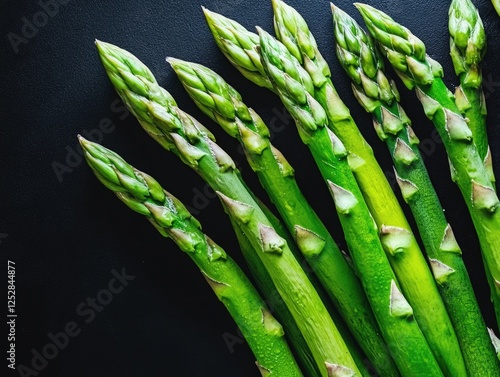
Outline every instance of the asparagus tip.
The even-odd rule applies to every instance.
[[[79,134],[77,136],[79,143],[82,147],[84,150],[89,147],[92,143]]]
[[[166,57],[166,60],[169,65],[170,63],[170,65],[174,71],[176,71],[184,65],[188,64],[188,62],[184,61],[184,60],[172,57]]]
[[[370,6],[364,3],[356,2],[352,4],[357,8],[359,12],[363,14],[368,8],[372,8]]]
[[[169,63],[172,67],[173,63],[174,65],[176,61],[178,61],[180,60],[172,57],[167,56],[165,59],[167,63]]]
[[[77,137],[79,142],[82,147],[84,147],[88,144],[88,140],[87,140],[82,136],[79,134],[77,134]]]
[[[214,22],[216,17],[220,15],[216,13],[203,6],[202,5],[202,10],[208,22]]]

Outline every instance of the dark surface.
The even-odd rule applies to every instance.
[[[81,332],[40,372],[39,376],[258,376],[251,353],[244,344],[235,343],[231,353],[222,334],[237,336],[235,325],[188,257],[178,250],[171,241],[163,239],[142,217],[131,212],[96,180],[87,166],[78,156],[68,161],[72,169],[58,177],[54,171],[54,161],[66,165],[67,152],[76,149],[76,135],[98,129],[100,121],[108,119],[113,123],[101,136],[103,145],[116,151],[136,167],[156,177],[170,191],[194,209],[205,230],[234,257],[241,261],[234,235],[217,199],[197,194],[206,188],[200,178],[146,135],[131,114],[127,116],[99,62],[93,41],[98,38],[130,50],[149,66],[162,86],[170,90],[181,106],[213,130],[219,142],[239,163],[251,187],[265,199],[235,142],[197,110],[163,58],[172,56],[205,64],[221,73],[243,96],[246,103],[256,109],[277,131],[273,140],[295,168],[304,192],[339,242],[342,234],[329,195],[294,127],[283,116],[283,107],[274,95],[245,81],[219,52],[204,21],[200,4],[236,19],[248,27],[258,25],[272,31],[272,11],[269,1],[133,1],[68,1],[15,53],[7,36],[9,32],[22,36],[23,16],[30,20],[43,8],[36,1],[3,1],[0,9],[1,63],[0,183],[0,250],[5,282],[6,260],[15,261],[17,274],[16,364],[31,367],[32,348],[40,352],[51,341],[47,334],[63,331],[68,322],[75,321]],[[450,180],[446,157],[441,144],[434,144],[427,160],[430,173],[460,244],[489,327],[494,323],[476,237],[460,193]],[[449,86],[456,84],[448,53],[447,14],[448,1],[369,1],[402,22],[426,42],[429,54],[443,64]],[[385,171],[392,171],[388,153],[373,131],[370,119],[353,99],[348,80],[336,61],[333,45],[331,14],[327,1],[288,1],[303,13],[333,71],[335,83],[377,155]],[[500,139],[498,132],[500,96],[495,92],[500,84],[498,31],[500,23],[489,1],[476,1],[486,26],[490,45],[484,64],[488,101],[491,144],[495,166],[500,167]],[[93,318],[76,313],[78,305],[108,286],[114,270],[123,270],[136,277]],[[431,140],[432,127],[415,98],[400,85],[403,102],[421,140]],[[350,1],[336,1],[337,5],[360,19]]]

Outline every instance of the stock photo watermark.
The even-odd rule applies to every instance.
[[[65,148],[66,154],[63,160],[54,160],[51,164],[52,170],[61,184],[64,180],[64,175],[71,173],[83,163],[83,150],[77,141],[74,145],[67,145]],[[115,130],[116,126],[109,117],[104,117],[99,121],[98,126],[92,129],[81,131],[81,135],[92,142],[98,143],[102,143],[105,134],[109,134]],[[115,99],[110,106],[111,113],[118,114],[119,119],[123,121],[129,116],[130,112],[123,104],[120,99]]]
[[[16,54],[20,52],[20,47],[29,43],[29,41],[36,37],[39,31],[47,25],[51,19],[55,17],[59,14],[62,5],[67,5],[70,0],[39,0],[38,5],[39,9],[29,16],[24,16],[20,19],[21,23],[20,29],[17,33],[12,31],[7,34],[7,37],[13,50]]]
[[[92,297],[88,297],[76,306],[75,311],[77,318],[69,321],[57,332],[49,332],[47,335],[48,340],[43,346],[31,349],[31,353],[32,357],[29,363],[22,364],[18,364],[16,368],[21,377],[26,377],[37,376],[48,366],[50,361],[53,360],[70,344],[71,340],[75,338],[81,333],[85,326],[93,322],[98,314],[104,310],[106,306],[110,305],[116,295],[122,292],[136,276],[128,274],[123,267],[120,272],[115,269],[111,269],[111,277],[106,287],[100,290]],[[15,359],[12,364],[8,367],[14,369]]]

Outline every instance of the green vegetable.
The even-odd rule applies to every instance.
[[[498,304],[500,293],[500,202],[491,181],[491,177],[482,160],[473,139],[473,135],[455,102],[455,97],[448,89],[442,80],[443,72],[440,64],[427,56],[424,43],[403,26],[397,23],[385,13],[367,5],[357,4],[371,34],[379,43],[383,51],[406,86],[415,90],[426,114],[433,122],[440,135],[448,154],[453,179],[460,189],[467,205],[480,241],[484,259],[494,284],[492,295],[496,295],[494,303]],[[500,320],[500,307],[495,305],[497,320]]]
[[[451,227],[448,223],[419,151],[418,140],[410,126],[410,122],[399,103],[399,97],[394,84],[385,76],[383,62],[371,37],[364,32],[354,19],[338,8],[332,7],[334,18],[337,55],[341,64],[353,82],[352,86],[356,97],[365,110],[373,114],[374,122],[378,135],[388,145],[395,167],[397,180],[404,198],[409,205],[417,223],[440,292],[446,305],[456,332],[465,361],[464,365],[460,349],[449,355],[449,365],[453,365],[455,369],[450,371],[451,376],[466,375],[465,366],[469,375],[480,376],[499,374],[498,362],[492,346],[458,245],[455,240]],[[390,90],[383,90],[379,83],[390,83]]]
[[[314,89],[312,79],[283,45],[267,33],[259,29],[260,39],[260,51],[264,68],[280,97],[295,121],[302,141],[308,146],[323,176],[331,191],[353,261],[380,327],[383,336],[402,375],[442,376],[440,369],[417,323],[413,317],[414,311],[403,294],[386,256],[375,224],[348,163],[348,152],[334,132],[327,127],[328,119],[324,109],[313,97]],[[405,247],[413,242],[411,235],[393,227],[382,227],[382,239],[388,247],[393,247],[394,254],[404,253]],[[380,365],[379,368],[386,368],[381,374],[385,376],[398,374],[388,365]]]
[[[269,130],[260,117],[243,103],[240,94],[220,76],[204,66],[175,59],[168,59],[190,96],[201,110],[220,125],[230,135],[238,139],[242,146],[249,163],[279,211],[300,250],[310,265],[352,332],[370,359],[390,364],[390,359],[387,354],[384,342],[378,335],[380,331],[359,281],[326,228],[309,204],[295,181],[293,169],[282,154],[269,141]],[[214,98],[212,103],[203,100],[209,97]]]
[[[480,64],[486,52],[486,37],[483,24],[477,9],[470,0],[452,0],[449,11],[450,50],[455,72],[460,80],[460,84],[455,91],[455,102],[463,116],[468,119],[468,125],[472,132],[473,139],[480,157],[483,159],[486,168],[494,185],[495,179],[492,164],[491,154],[488,142],[486,119],[487,111],[485,97],[482,88],[482,74]]]
[[[322,57],[318,49],[314,38],[305,21],[297,11],[280,0],[274,0],[275,28],[278,39],[286,41],[285,45],[290,53],[294,55],[308,73],[314,86],[314,97],[325,108],[329,121],[329,126],[343,143],[349,153],[348,161],[370,210],[381,233],[383,243],[394,271],[405,293],[415,312],[415,316],[427,340],[443,371],[453,374],[456,369],[455,355],[460,355],[460,349],[449,316],[438,292],[433,278],[400,205],[373,153],[371,148],[361,134],[348,109],[339,96],[330,78],[330,71],[326,62]],[[387,238],[394,239],[404,248],[404,252],[393,256],[392,245],[386,245]],[[391,90],[389,82],[380,82],[380,90],[385,92]],[[398,234],[410,234],[411,241],[407,244]],[[384,229],[394,229],[388,236],[384,237]]]
[[[217,193],[227,213],[246,235],[269,274],[278,292],[286,304],[302,333],[323,376],[329,375],[327,369],[343,370],[356,376],[360,373],[355,363],[322,301],[292,253],[287,243],[276,231],[268,219],[240,179],[233,161],[215,142],[212,134],[196,120],[178,108],[172,100],[166,100],[165,92],[150,75],[150,71],[136,58],[115,46],[99,42],[98,48],[103,65],[119,94],[145,130],[165,148],[172,151],[187,165],[194,169]],[[206,98],[207,104],[215,99]]]
[[[273,316],[257,292],[243,272],[224,250],[202,232],[199,222],[193,218],[181,202],[163,189],[161,185],[152,177],[134,168],[114,152],[78,136],[86,159],[98,179],[131,209],[147,217],[150,222],[163,236],[171,238],[195,263],[219,299],[226,307],[237,324],[257,359],[257,366],[263,376],[270,375],[303,376],[286,342],[282,326]]]
[[[317,377],[321,376],[310,350],[294,319],[277,290],[269,274],[258,257],[253,257],[247,264],[257,286],[274,317],[281,323],[284,329],[287,340],[288,339],[290,347],[296,356],[297,361],[304,372],[306,376]],[[256,251],[248,239],[235,222],[231,220],[231,224],[237,237],[238,242],[244,256],[256,256]]]

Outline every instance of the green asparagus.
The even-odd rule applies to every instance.
[[[86,160],[101,183],[115,193],[117,197],[131,209],[145,216],[156,229],[165,237],[171,238],[195,263],[219,299],[226,307],[237,324],[257,359],[257,366],[264,377],[270,375],[303,376],[285,340],[282,326],[273,316],[257,292],[243,272],[224,250],[202,232],[199,222],[190,214],[181,202],[169,193],[152,177],[134,168],[118,155],[98,144],[88,141],[79,135],[79,139]]]
[[[256,283],[257,287],[262,294],[271,312],[278,321],[282,324],[286,337],[290,343],[290,347],[296,356],[298,364],[304,372],[306,376],[317,377],[321,377],[320,373],[309,348],[295,321],[278,292],[269,274],[264,267],[260,259],[254,258],[248,265],[251,275]],[[255,249],[236,222],[230,221],[236,235],[240,248],[244,256],[255,255]]]
[[[309,147],[320,170],[331,191],[353,261],[389,349],[402,375],[442,376],[443,375],[417,323],[413,318],[414,310],[403,295],[385,254],[376,226],[347,161],[348,152],[338,137],[326,126],[328,121],[325,109],[313,98],[314,88],[312,79],[281,43],[259,28],[260,40],[260,52],[266,73],[273,84],[281,99],[296,122],[297,128],[302,141]],[[390,226],[384,226],[382,230],[382,240],[395,255],[403,253],[406,246],[414,242],[410,234]]]
[[[395,167],[397,180],[404,198],[412,210],[430,261],[434,276],[451,318],[461,347],[469,375],[482,376],[500,374],[498,362],[489,338],[459,247],[454,238],[452,229],[448,223],[438,197],[431,182],[418,147],[419,142],[410,126],[410,121],[399,103],[399,96],[394,83],[389,81],[385,74],[383,61],[371,37],[346,13],[332,5],[337,56],[341,64],[353,82],[352,86],[355,96],[366,111],[373,114],[375,127],[379,136],[388,145]],[[464,374],[465,368],[460,354],[454,355],[456,368]],[[452,250],[444,245],[453,245]],[[456,370],[453,375],[460,375]]]
[[[368,5],[357,4],[371,34],[379,43],[382,50],[406,86],[415,90],[426,114],[433,122],[446,148],[450,162],[452,177],[460,189],[470,212],[480,243],[487,269],[493,280],[492,295],[496,295],[494,303],[498,304],[500,295],[500,217],[499,200],[487,169],[484,165],[474,142],[472,133],[456,105],[454,96],[442,81],[443,71],[439,63],[427,56],[424,43],[403,26],[397,23],[386,14]],[[497,304],[495,308],[497,320],[500,320],[500,308]]]
[[[493,170],[491,152],[488,141],[486,120],[487,110],[485,97],[482,87],[482,73],[480,65],[486,51],[486,36],[483,24],[478,11],[470,0],[452,0],[449,11],[450,53],[455,71],[461,83],[455,90],[455,103],[467,122],[469,127],[480,158],[482,159],[493,186],[495,188],[495,178]],[[496,295],[490,295],[495,307],[500,308],[500,298]],[[485,273],[491,288],[495,289],[495,283],[490,273]],[[500,315],[496,318],[500,323]],[[497,315],[500,314],[497,308]]]
[[[166,91],[159,86],[149,70],[134,56],[113,45],[98,42],[98,48],[101,59],[109,77],[126,105],[137,118],[144,129],[165,148],[176,154],[184,163],[192,168],[205,179],[219,196],[226,212],[238,225],[258,252],[257,257],[261,260],[301,331],[323,376],[328,376],[328,369],[345,371],[346,375],[360,376],[359,370],[320,298],[297,261],[292,254],[285,240],[279,235],[241,181],[232,159],[215,142],[212,134],[196,120],[178,108],[173,101],[164,100]]]
[[[405,258],[396,258],[387,250],[388,256],[404,290],[414,307],[416,316],[435,353],[445,355],[455,353],[447,349],[457,350],[459,346],[455,337],[441,336],[445,334],[453,334],[453,329],[445,307],[439,295],[431,274],[402,210],[371,150],[354,123],[348,109],[339,97],[329,78],[329,69],[317,50],[315,42],[305,22],[297,12],[280,1],[274,1],[277,35],[283,39],[287,36],[287,44],[296,43],[295,52],[301,59],[316,88],[314,94],[326,109],[329,117],[329,125],[337,133],[349,152],[349,161],[373,215],[380,229],[384,228],[392,233],[397,229],[410,234],[411,242],[405,249]],[[220,30],[225,28],[227,18],[212,15],[209,22],[216,23]],[[252,49],[248,45],[240,45],[239,53]],[[439,358],[440,361],[447,359],[453,369],[452,361],[444,356]],[[237,30],[233,28],[232,33],[240,33],[241,24]],[[440,318],[440,325],[436,326],[436,317]],[[232,64],[238,64],[238,59],[233,59]],[[286,11],[280,11],[279,7],[286,7]],[[250,39],[246,30],[247,39]],[[286,46],[292,51],[292,47]]]
[[[484,27],[478,11],[470,0],[452,0],[449,11],[450,50],[454,69],[460,80],[460,84],[455,91],[455,102],[464,117],[468,119],[468,125],[472,132],[472,136],[479,155],[483,160],[494,186],[495,179],[493,171],[491,154],[488,141],[486,122],[487,111],[485,97],[482,88],[482,74],[480,65],[486,51],[486,37]]]
[[[293,238],[283,224],[266,205],[247,188],[278,234],[285,239],[292,252],[297,260],[302,260],[302,264],[304,271],[321,298],[328,311],[357,366],[360,371],[362,377],[373,377],[370,369],[372,365],[355,340],[335,307],[326,292],[320,284],[316,276],[312,273],[312,269],[301,256],[301,253]],[[299,364],[305,371],[307,376],[313,377],[321,375],[309,349],[292,316],[273,284],[269,275],[260,261],[260,268],[250,271],[257,281],[258,288],[269,294],[264,293],[264,297],[271,300],[275,305],[274,315],[284,327],[286,331],[287,338],[291,339],[291,345],[292,349],[297,355]],[[230,221],[237,236],[240,246],[247,248],[252,246],[236,222]],[[269,287],[262,287],[260,280],[264,280]],[[243,234],[244,240],[238,235]],[[242,183],[246,185],[242,178]]]
[[[269,130],[260,117],[243,103],[240,94],[217,74],[204,66],[175,59],[168,59],[190,96],[201,110],[220,125],[230,135],[238,139],[242,146],[251,167],[257,174],[261,183],[277,207],[289,230],[293,234],[300,250],[316,274],[353,334],[369,358],[375,364],[388,366],[383,374],[388,375],[391,367],[395,369],[383,341],[378,335],[380,331],[359,281],[326,228],[304,197],[294,177],[294,171],[283,155],[269,141]],[[218,103],[206,101],[207,97],[218,98]]]

